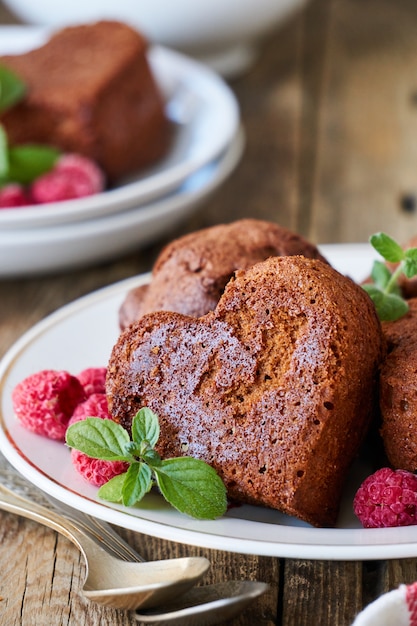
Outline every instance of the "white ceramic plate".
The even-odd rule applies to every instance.
[[[161,47],[154,46],[149,50],[149,58],[154,74],[165,96],[167,113],[173,122],[174,132],[173,144],[167,156],[154,167],[111,190],[85,198],[43,205],[0,210],[0,230],[34,227],[77,221],[110,214],[141,205],[176,188],[194,172],[217,157],[228,145],[236,133],[239,122],[239,109],[233,93],[220,77],[203,65],[180,54]],[[47,31],[39,28],[4,26],[0,28],[0,54],[16,54],[37,46],[47,39]]]
[[[45,368],[65,369],[75,374],[87,367],[105,365],[112,347],[118,335],[117,312],[127,290],[148,280],[147,275],[122,282],[94,293],[66,306],[36,325],[15,344],[4,358],[0,366],[0,449],[11,463],[30,481],[54,497],[78,509],[123,527],[166,539],[204,547],[245,553],[297,558],[351,560],[417,557],[417,526],[382,529],[361,529],[352,512],[352,497],[359,483],[368,472],[366,464],[358,463],[353,469],[345,494],[337,529],[317,529],[274,511],[258,507],[244,506],[231,509],[222,519],[213,521],[198,521],[176,512],[159,495],[149,494],[144,501],[134,508],[126,509],[96,500],[96,489],[86,483],[73,469],[67,449],[62,444],[39,437],[22,428],[13,415],[11,392],[15,385],[28,375]],[[323,254],[341,271],[359,280],[367,275],[374,255],[368,244],[322,246]]]
[[[0,232],[0,277],[39,275],[73,268],[82,267],[114,258],[131,250],[139,249],[141,245],[148,244],[199,207],[202,202],[229,176],[239,160],[244,146],[243,132],[239,131],[221,157],[190,176],[176,192],[142,207],[91,220],[42,228]]]

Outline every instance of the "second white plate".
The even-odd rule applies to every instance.
[[[44,274],[85,266],[111,259],[150,243],[198,208],[203,201],[229,176],[241,157],[244,144],[243,131],[239,131],[224,153],[220,157],[189,177],[177,191],[145,206],[91,220],[42,228],[0,232],[0,277],[25,276]]]

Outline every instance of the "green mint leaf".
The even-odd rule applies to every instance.
[[[75,423],[67,429],[66,442],[68,446],[77,449],[91,457],[109,461],[120,460],[130,463],[128,471],[111,479],[98,490],[98,497],[113,502],[121,502],[128,507],[141,500],[152,487],[155,481],[166,500],[179,511],[199,519],[214,519],[224,514],[227,506],[226,487],[214,469],[201,460],[190,457],[182,457],[162,460],[154,447],[159,436],[159,419],[149,408],[139,410],[133,421],[131,430],[135,440],[131,441],[127,431],[113,420],[90,417]]]
[[[8,142],[7,135],[2,125],[0,125],[0,184],[2,179],[6,179],[8,174],[9,166]]]
[[[153,468],[153,467],[157,467],[161,465],[162,461],[160,456],[156,450],[154,449],[148,449],[143,455],[143,460],[149,465]]]
[[[371,275],[371,277],[376,286],[380,288],[380,289],[384,289],[388,284],[390,280],[392,275],[386,264],[382,261],[376,260],[373,265]]]
[[[130,442],[126,444],[124,448],[124,452],[128,455],[131,455],[132,457],[136,456],[138,452],[137,447],[137,445],[132,441],[128,441]]]
[[[362,286],[368,293],[373,301],[379,317],[381,321],[394,321],[407,313],[409,307],[406,301],[396,294],[389,293],[385,293],[372,284],[367,284]]]
[[[0,65],[0,113],[11,107],[21,100],[25,94],[26,88],[25,83],[12,71],[4,66]]]
[[[224,514],[227,506],[226,491],[224,484],[213,468],[201,460],[190,457],[180,457],[163,460],[160,466],[153,468],[158,486],[165,499],[179,511],[199,519],[214,519]]]
[[[417,260],[417,247],[413,247],[405,250],[405,259],[410,259]]]
[[[132,424],[132,438],[138,445],[144,441],[147,441],[150,447],[154,447],[158,441],[160,432],[158,417],[152,410],[147,407],[141,408],[133,419]]]
[[[152,472],[148,465],[140,462],[136,462],[131,464],[126,474],[122,490],[122,501],[125,506],[132,506],[143,498],[150,490],[152,486]]]
[[[58,150],[47,146],[35,145],[25,144],[27,145],[14,146],[9,148],[9,166],[7,174],[7,181],[19,183],[24,185],[29,184],[34,180],[43,174],[51,170],[55,164],[60,154]]]
[[[121,474],[117,475],[112,478],[106,483],[99,488],[98,493],[98,497],[104,500],[117,503],[122,501],[122,491],[126,476],[126,472]]]
[[[91,457],[104,460],[120,460],[130,462],[136,461],[129,451],[129,446],[130,440],[127,431],[113,420],[89,417],[84,420],[74,423],[67,429],[66,436],[66,441],[67,445],[80,451]]]
[[[403,248],[393,239],[385,233],[381,232],[375,234],[371,236],[369,240],[371,244],[379,253],[385,260],[390,262],[397,263],[401,261],[405,258],[405,254]]]
[[[405,257],[402,268],[404,273],[407,278],[411,278],[417,274],[417,248],[410,248],[405,251]]]
[[[384,233],[378,233],[370,236],[370,241],[374,248],[388,261],[397,265],[393,271],[380,261],[376,261],[373,266],[371,276],[374,281],[373,285],[366,284],[362,285],[373,301],[379,317],[381,321],[393,321],[405,315],[409,309],[408,304],[403,298],[399,280],[400,275],[403,274],[409,279],[417,274],[417,248],[411,248],[405,250],[393,239]]]

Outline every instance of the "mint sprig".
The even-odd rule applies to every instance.
[[[51,170],[59,157],[60,152],[56,149],[45,145],[25,144],[14,146],[10,145],[5,128],[0,123],[0,187],[10,183],[29,184],[43,174]],[[0,115],[20,102],[26,93],[26,85],[16,74],[0,64]]]
[[[140,501],[156,485],[166,500],[179,511],[198,519],[214,519],[224,514],[227,506],[226,491],[224,484],[214,469],[203,461],[192,457],[180,457],[163,460],[155,449],[160,433],[158,416],[145,406],[137,413],[132,422],[132,439],[123,427],[111,420],[91,417],[75,423],[68,428],[66,436],[67,445],[78,450],[91,457],[104,460],[119,460],[129,463],[129,469],[124,473],[116,476],[103,485],[97,493],[100,498],[113,502],[120,502],[129,507]]]
[[[16,104],[23,98],[26,92],[26,85],[13,71],[2,65],[0,65],[0,113],[2,113]]]
[[[23,144],[16,146],[11,146],[8,151],[8,168],[5,178],[5,182],[13,182],[25,185],[29,184],[37,178],[52,169],[60,156],[60,151],[49,146],[32,144]]]
[[[386,264],[380,261],[374,261],[371,276],[373,283],[362,285],[373,301],[379,317],[383,321],[393,321],[405,315],[409,308],[407,301],[402,296],[398,280],[402,273],[409,279],[417,274],[417,248],[410,248],[405,250],[392,238],[382,231],[371,236],[369,240],[374,249],[388,262],[398,265],[392,272]]]

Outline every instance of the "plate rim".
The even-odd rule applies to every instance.
[[[149,281],[149,273],[126,279],[95,291],[63,306],[28,329],[8,350],[0,362],[0,450],[13,466],[33,484],[54,497],[111,523],[160,538],[205,548],[250,554],[287,558],[339,560],[363,560],[417,557],[417,526],[379,529],[347,528],[321,529],[272,524],[248,520],[234,520],[249,528],[254,523],[270,530],[274,527],[282,536],[273,542],[260,536],[255,538],[236,536],[218,536],[212,526],[222,520],[206,522],[185,519],[181,527],[176,527],[165,521],[155,521],[134,515],[113,505],[93,500],[88,496],[72,491],[38,468],[32,467],[30,459],[26,459],[10,436],[3,413],[3,403],[8,373],[30,343],[61,321],[80,311],[115,297],[120,298],[129,288]],[[363,254],[368,259],[375,258],[368,244],[332,244],[319,246],[322,253],[330,259],[339,253]],[[308,540],[314,532],[320,542]]]
[[[16,208],[5,208],[0,211],[0,228],[10,230],[18,229],[22,226],[35,228],[49,224],[63,224],[90,219],[94,217],[124,211],[133,206],[139,206],[172,191],[181,185],[189,176],[214,159],[226,148],[236,132],[240,122],[240,114],[239,105],[233,91],[223,79],[207,66],[181,53],[160,45],[152,44],[148,50],[148,58],[162,91],[166,90],[168,82],[167,73],[172,73],[169,80],[185,84],[191,94],[205,98],[193,116],[194,134],[198,134],[207,120],[200,120],[202,107],[208,110],[203,114],[213,116],[211,123],[218,121],[221,110],[223,128],[221,133],[211,133],[212,143],[208,145],[199,144],[199,153],[192,157],[188,156],[178,163],[160,171],[158,163],[149,169],[150,173],[137,181],[127,182],[119,187],[80,199]],[[45,38],[55,29],[33,26],[14,26],[0,25],[0,42],[2,32],[11,32],[28,37],[40,36]],[[173,154],[178,141],[159,162],[163,163]],[[184,127],[181,136],[193,129],[188,122]],[[195,87],[201,83],[204,89],[199,91]],[[0,45],[0,54],[5,54]],[[165,76],[165,81],[161,78],[161,74]],[[212,110],[208,114],[210,104]]]
[[[156,238],[194,211],[214,193],[234,171],[240,160],[244,149],[245,139],[243,129],[239,128],[238,132],[225,151],[213,162],[205,166],[195,173],[174,193],[154,201],[148,205],[98,219],[64,225],[59,225],[32,230],[0,232],[0,277],[40,275],[108,260],[121,254],[125,254]],[[184,188],[195,176],[199,182],[191,186],[191,189]],[[198,179],[206,171],[204,180]]]
[[[57,234],[70,232],[76,235],[93,231],[97,225],[106,225],[106,229],[111,229],[120,222],[128,224],[130,218],[133,214],[137,216],[138,221],[142,222],[147,216],[158,217],[166,211],[166,207],[170,205],[174,199],[183,198],[187,201],[210,192],[211,188],[216,188],[218,178],[223,181],[238,163],[242,154],[245,142],[245,137],[243,129],[239,129],[225,151],[213,161],[208,163],[188,177],[180,187],[171,193],[155,199],[147,204],[114,214],[104,215],[100,218],[65,224],[58,224],[36,229],[29,228],[21,230],[0,232],[0,245],[13,246],[20,239],[29,244],[40,236],[45,240]],[[214,168],[216,172],[200,185],[190,190],[184,189],[184,186],[188,185],[194,176],[198,176],[207,168]]]

